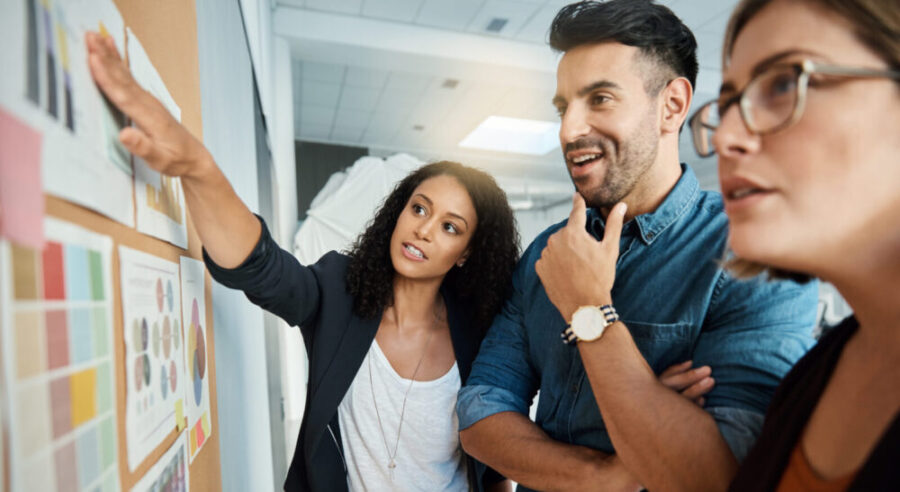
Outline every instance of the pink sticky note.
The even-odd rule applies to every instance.
[[[41,178],[41,134],[26,125],[0,107],[0,235],[24,246],[42,249],[44,241],[43,228],[44,202]]]

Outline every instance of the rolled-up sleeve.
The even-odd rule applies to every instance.
[[[739,463],[744,459],[758,437],[763,425],[764,415],[758,412],[744,409],[729,407],[714,407],[706,409],[713,417],[721,434]]]
[[[521,308],[524,298],[521,287],[528,277],[526,269],[533,268],[533,261],[528,260],[529,256],[527,251],[513,275],[513,294],[495,320],[482,343],[465,386],[461,388],[457,403],[460,430],[466,429],[478,421],[496,413],[512,411],[527,415],[529,406],[537,391],[538,376],[529,358],[528,341]]]

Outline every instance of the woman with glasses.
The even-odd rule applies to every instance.
[[[750,275],[767,269],[772,276],[818,276],[834,284],[856,313],[824,336],[784,379],[773,399],[759,440],[744,462],[731,490],[895,490],[900,482],[900,322],[900,2],[893,0],[744,0],[733,13],[725,39],[723,81],[718,99],[701,107],[691,120],[695,146],[702,155],[718,154],[720,181],[730,225],[730,244],[736,256],[730,263],[736,274]]]

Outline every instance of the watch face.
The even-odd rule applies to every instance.
[[[605,329],[606,323],[603,313],[597,307],[582,307],[577,310],[573,316],[572,323],[572,329],[575,334],[580,340],[591,341],[600,337]]]

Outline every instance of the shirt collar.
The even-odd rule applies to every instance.
[[[698,199],[699,189],[699,183],[694,173],[690,167],[682,163],[681,167],[682,171],[681,176],[674,187],[657,209],[652,212],[639,215],[625,225],[623,229],[623,235],[631,234],[636,227],[639,236],[644,243],[650,245],[667,228],[683,215],[687,208]],[[588,212],[589,231],[598,238],[602,237],[605,224],[604,219],[596,209],[590,208]]]

